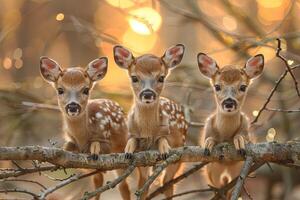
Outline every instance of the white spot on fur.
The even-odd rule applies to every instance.
[[[98,111],[95,115],[97,119],[98,118],[99,119],[103,117],[103,115],[99,112]]]

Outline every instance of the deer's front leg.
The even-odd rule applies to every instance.
[[[166,159],[168,155],[171,148],[169,144],[167,139],[165,137],[161,137],[160,139],[159,137],[158,144],[158,148],[159,152],[161,155],[162,159]]]
[[[91,143],[90,148],[91,157],[93,160],[97,160],[98,159],[98,155],[99,155],[101,151],[101,147],[100,142],[96,141],[95,141]]]
[[[246,154],[245,148],[247,141],[245,137],[241,134],[236,134],[238,135],[235,135],[233,140],[234,144],[234,145],[236,149],[240,155],[245,156]]]
[[[216,140],[212,137],[208,137],[205,139],[204,146],[204,154],[205,156],[209,156],[212,150],[212,149],[216,144]]]
[[[136,150],[137,144],[137,139],[133,137],[129,138],[131,139],[128,139],[125,149],[125,158],[127,159],[131,159],[133,156],[134,151]]]

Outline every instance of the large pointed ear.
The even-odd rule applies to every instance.
[[[103,79],[107,72],[108,64],[108,59],[105,57],[100,57],[102,58],[98,58],[90,62],[87,67],[86,71],[89,77],[92,81],[97,81]]]
[[[264,56],[261,54],[257,54],[259,55],[254,56],[249,59],[248,60],[245,65],[244,69],[246,73],[250,79],[257,77],[262,74],[262,73],[264,66]]]
[[[120,45],[118,45],[113,48],[113,50],[115,63],[120,67],[126,69],[133,63],[134,59],[133,55],[132,54],[129,50],[124,47]]]
[[[202,74],[209,78],[210,78],[217,72],[219,68],[215,60],[212,58],[203,53],[199,53],[197,56],[197,58],[198,66]]]
[[[178,65],[181,61],[183,57],[185,49],[185,46],[182,44],[178,44],[176,45],[171,47],[167,49],[162,57],[162,59],[166,65],[170,68],[172,68]]]
[[[62,71],[58,63],[55,61],[47,57],[44,56],[40,58],[40,71],[42,76],[46,81],[51,82],[56,82],[58,79]]]

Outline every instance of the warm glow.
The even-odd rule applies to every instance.
[[[288,65],[291,65],[295,62],[293,60],[289,60],[287,61]]]
[[[115,7],[122,8],[122,9],[131,7],[135,5],[135,0],[106,0],[107,3]]]
[[[23,67],[23,61],[20,59],[16,59],[15,62],[15,66],[18,70],[19,69]]]
[[[21,48],[16,48],[13,53],[13,58],[16,59],[20,59],[22,56],[23,52]]]
[[[274,128],[270,128],[267,132],[266,140],[269,142],[270,142],[274,141],[276,134],[276,130]]]
[[[160,28],[162,20],[160,14],[156,11],[153,9],[149,7],[143,7],[145,8],[140,8],[129,12],[130,17],[129,18],[129,23],[132,29],[137,33],[144,35],[149,35],[156,31]]]
[[[127,30],[123,36],[123,40],[124,46],[125,46],[137,53],[144,53],[149,51],[153,48],[155,44],[157,39],[157,34],[145,35],[138,34],[134,32],[129,29],[130,30]]]
[[[10,58],[6,57],[5,59],[4,57],[3,63],[3,67],[6,69],[10,69],[12,66],[12,60]]]
[[[276,8],[282,6],[285,0],[257,0],[257,3],[261,6],[267,8]]]
[[[56,15],[56,19],[57,21],[61,21],[64,20],[64,14],[62,13],[60,13]]]
[[[237,27],[237,23],[235,19],[233,17],[229,16],[224,16],[226,17],[223,17],[222,21],[224,26],[227,30],[232,31],[236,29]]]
[[[252,114],[255,118],[258,114],[258,111],[256,110],[255,109],[252,113]]]

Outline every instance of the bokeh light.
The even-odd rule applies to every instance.
[[[225,16],[224,18],[223,16],[222,22],[224,26],[227,30],[232,31],[236,29],[237,27],[237,23],[235,19],[231,16]]]
[[[130,26],[134,32],[144,35],[149,35],[156,31],[160,28],[162,21],[162,19],[159,13],[155,10],[149,7],[143,7],[145,8],[141,8],[134,10],[130,11],[129,14],[130,14],[129,21]]]
[[[144,53],[151,50],[154,46],[156,42],[157,38],[157,36],[156,34],[146,35],[136,34],[138,33],[134,32],[130,29],[128,29],[123,36],[123,41],[124,45],[135,52],[142,53]]]
[[[5,57],[7,58],[4,58],[3,63],[3,67],[8,70],[9,69],[12,67],[12,61],[9,57]]]
[[[107,3],[115,7],[118,7],[122,9],[127,8],[129,8],[135,5],[134,1],[132,0],[106,0]]]
[[[256,110],[255,109],[252,113],[252,114],[255,118],[258,114],[258,111]]]
[[[270,128],[269,130],[268,128],[266,139],[268,142],[273,142],[275,140],[276,132],[275,128]]]
[[[65,20],[64,19],[64,14],[62,13],[58,13],[56,16],[56,20],[59,21]]]

